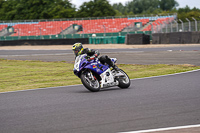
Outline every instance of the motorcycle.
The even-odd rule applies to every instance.
[[[105,65],[101,64],[98,58],[92,57],[88,59],[87,56],[87,54],[83,54],[76,57],[73,70],[74,74],[80,78],[82,83],[89,91],[93,92],[97,92],[104,88],[110,87],[117,86],[121,88],[128,88],[130,85],[130,80],[127,74],[121,69],[118,71],[113,70],[115,69],[111,69],[106,63]],[[111,58],[111,61],[115,63],[116,63],[117,59],[115,58]]]

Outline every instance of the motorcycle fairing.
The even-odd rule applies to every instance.
[[[82,55],[77,56],[75,60],[74,67],[74,69],[73,70],[75,75],[79,76],[80,73],[83,68],[87,69],[91,69],[90,70],[95,72],[99,75],[103,73],[103,72],[109,68],[109,66],[101,64],[99,60],[97,59],[89,61],[87,61],[86,56],[87,56],[86,54],[82,54]]]
[[[102,80],[101,81],[101,88],[109,87],[118,85],[118,82],[115,82],[113,75],[109,67],[107,70],[100,75]]]
[[[111,58],[111,61],[115,63],[116,63],[117,59],[118,58]]]

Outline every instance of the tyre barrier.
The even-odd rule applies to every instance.
[[[125,43],[128,45],[135,44],[150,44],[150,35],[142,34],[127,34],[126,37]]]

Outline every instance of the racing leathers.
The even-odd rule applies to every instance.
[[[91,49],[87,48],[86,48],[82,50],[81,54],[87,54],[88,61],[89,60],[91,60],[95,58],[96,57],[97,58],[100,54],[98,50]],[[119,71],[119,69],[111,60],[107,55],[101,55],[103,56],[99,57],[99,61],[103,64],[107,63],[105,64],[107,64],[114,69],[118,71]]]

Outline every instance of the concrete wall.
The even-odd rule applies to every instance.
[[[75,39],[53,39],[37,40],[18,40],[4,41],[0,41],[0,46],[10,46],[25,45],[71,45],[77,42],[81,42],[83,44],[89,44],[89,38],[77,38]]]
[[[152,34],[152,44],[193,44],[200,43],[200,32],[174,32],[172,33],[156,33]]]

